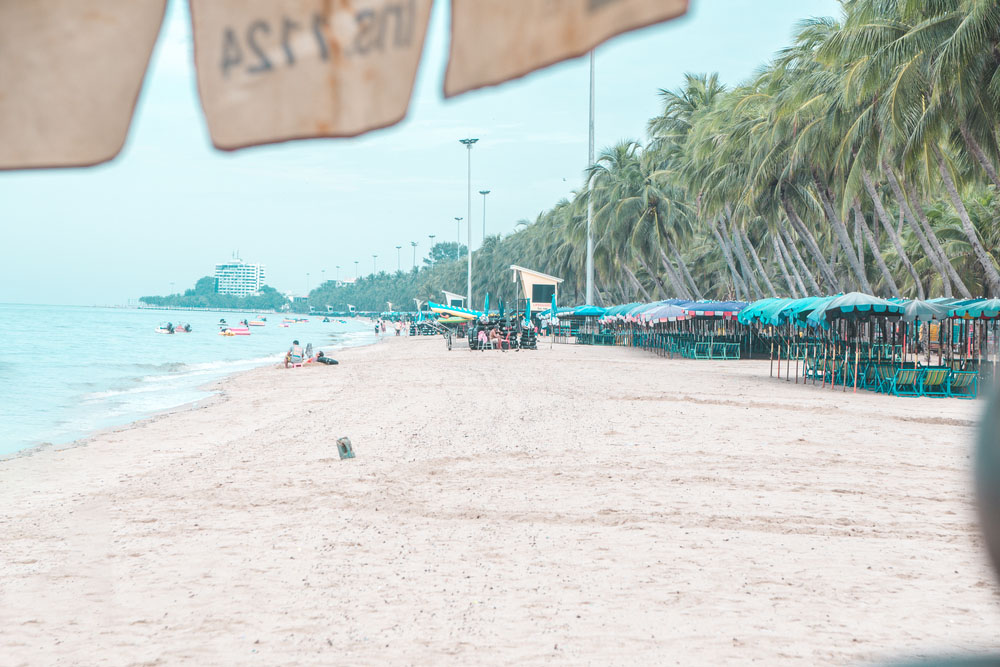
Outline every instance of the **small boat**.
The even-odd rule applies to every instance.
[[[220,335],[235,336],[250,336],[250,331],[248,327],[230,327],[220,331]]]
[[[173,334],[174,330],[165,326],[166,325],[160,325],[155,331],[156,333],[161,334]]]
[[[337,321],[340,323],[345,324],[347,323],[346,320],[341,319]]]
[[[253,320],[249,321],[249,326],[265,326],[266,322],[266,320]]]

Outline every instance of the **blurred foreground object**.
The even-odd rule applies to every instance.
[[[447,97],[517,78],[536,70],[586,53],[601,43],[618,34],[678,17],[687,11],[689,0],[451,0],[451,48],[444,89]]]
[[[324,0],[191,0],[196,66],[202,104],[214,146],[227,150],[260,144],[315,137],[348,137],[396,124],[406,115],[425,39],[432,0],[374,0],[349,2]]]
[[[81,166],[94,165],[114,158],[124,145],[133,112],[164,15],[166,0],[1,0],[0,5],[0,169]]]

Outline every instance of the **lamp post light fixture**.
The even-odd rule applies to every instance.
[[[355,263],[356,271],[356,281],[359,277],[359,262],[360,261],[356,260],[353,262]]]
[[[412,265],[411,270],[415,269],[415,261],[416,251],[417,245],[418,245],[416,241],[411,241],[411,245],[413,249],[413,254]]]
[[[309,281],[310,273],[306,271],[306,296],[308,296],[309,292]]]
[[[400,250],[402,246],[400,245],[394,246],[397,250],[397,272],[401,272],[400,263]]]
[[[373,260],[373,274],[372,272],[373,277],[375,276],[376,272],[376,260],[378,255],[376,254],[372,254]]]
[[[482,235],[483,244],[485,244],[486,232],[486,196],[492,191],[488,189],[479,190],[479,194],[483,195],[483,237]]]
[[[467,254],[468,259],[467,278],[467,296],[466,307],[472,308],[472,263],[471,240],[471,195],[472,191],[471,180],[471,153],[473,145],[479,140],[476,138],[467,138],[465,139],[460,139],[460,143],[466,146],[468,155],[467,162],[468,165],[467,170],[468,177],[467,184],[467,236],[469,248]]]
[[[341,267],[340,265],[336,265],[336,280],[339,284],[339,271]]]

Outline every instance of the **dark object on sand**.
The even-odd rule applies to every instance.
[[[341,437],[336,442],[340,458],[340,459],[355,458],[351,442],[348,437]]]
[[[975,461],[975,470],[977,494],[977,501],[981,526],[985,537],[986,545],[996,571],[1000,576],[1000,391],[995,390],[988,402],[980,428],[978,445]]]
[[[336,360],[325,356],[321,350],[316,358],[316,362],[328,365],[338,365],[339,362]]]

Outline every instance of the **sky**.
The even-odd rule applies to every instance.
[[[399,125],[355,138],[299,141],[226,153],[213,149],[197,97],[187,2],[171,0],[123,152],[108,164],[90,168],[0,173],[0,302],[81,305],[126,305],[145,295],[182,291],[237,252],[245,261],[266,264],[267,283],[282,291],[301,295],[324,279],[370,274],[374,260],[378,270],[396,270],[398,244],[401,269],[409,269],[413,260],[412,241],[418,242],[417,263],[428,250],[431,239],[457,241],[455,216],[467,216],[467,156],[459,138],[479,137],[472,153],[473,249],[482,243],[483,201],[477,190],[490,189],[486,204],[486,234],[512,234],[519,219],[531,220],[582,185],[587,159],[588,59],[575,59],[517,80],[445,101],[441,92],[448,45],[447,2],[436,0],[408,117]],[[678,88],[685,72],[717,72],[729,86],[745,79],[789,42],[796,23],[806,17],[839,15],[837,0],[691,0],[690,12],[681,19],[620,36],[596,50],[596,144],[598,152],[624,138],[645,139],[645,122],[659,111],[658,90]]]

